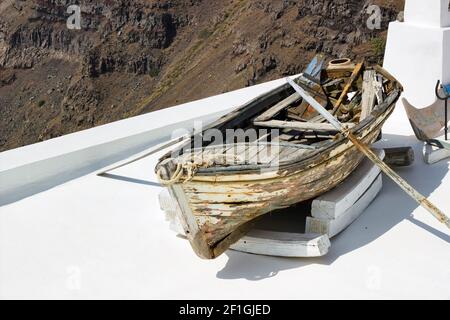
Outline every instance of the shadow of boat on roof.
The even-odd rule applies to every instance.
[[[426,230],[442,240],[450,243],[450,236],[412,217],[412,213],[418,208],[418,204],[406,194],[392,181],[388,177],[383,176],[383,188],[379,195],[358,219],[340,234],[331,240],[332,245],[327,256],[316,258],[280,258],[254,255],[231,251],[226,253],[229,259],[223,269],[218,272],[216,276],[221,279],[246,279],[252,281],[257,281],[273,277],[283,271],[313,265],[331,265],[339,258],[349,253],[365,246],[379,238],[404,220],[408,220],[417,226]],[[449,169],[449,164],[446,160],[431,166],[426,165],[422,158],[423,144],[413,136],[402,136],[385,134],[382,141],[377,143],[375,147],[384,147],[413,146],[416,157],[415,163],[412,167],[396,169],[397,172],[426,197],[432,194],[441,184]]]

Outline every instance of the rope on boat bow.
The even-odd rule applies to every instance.
[[[209,155],[204,155],[196,156],[192,157],[189,161],[182,162],[178,162],[175,170],[171,178],[167,179],[163,178],[164,165],[170,162],[175,160],[171,158],[166,160],[162,162],[156,174],[161,184],[165,186],[169,186],[180,183],[186,183],[192,180],[200,168],[208,168],[220,163],[225,164],[231,162],[242,161],[242,159],[236,155],[220,154],[211,154]]]

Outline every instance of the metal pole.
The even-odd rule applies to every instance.
[[[448,98],[450,97],[446,97],[445,102],[445,139],[447,142],[448,138]]]

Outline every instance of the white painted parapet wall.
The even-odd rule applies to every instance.
[[[437,27],[450,27],[450,23],[449,0],[406,0],[405,7],[405,20],[407,23],[426,26]]]
[[[19,200],[73,179],[97,170],[142,151],[158,143],[171,138],[173,133],[178,129],[192,130],[195,121],[202,121],[204,125],[212,121],[254,98],[285,83],[284,79],[277,80],[192,102],[128,119],[97,127],[32,145],[0,153],[0,206]]]
[[[418,107],[424,107],[431,104],[435,101],[435,86],[438,79],[445,83],[450,83],[450,13],[449,8],[450,0],[406,0],[405,7],[405,22],[392,22],[389,27],[384,66],[391,73],[401,82],[405,89],[404,96],[414,105]]]

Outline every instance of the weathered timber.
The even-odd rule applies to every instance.
[[[307,121],[303,118],[305,114],[305,113],[309,106],[309,105],[306,101],[302,101],[299,106],[289,108],[287,111],[288,115],[288,117],[290,117],[294,119],[302,121]]]
[[[363,68],[363,63],[358,63],[353,71],[351,76],[340,96],[340,97],[337,102],[333,109],[332,114],[336,114],[336,113],[339,109],[341,105],[344,101],[345,100],[347,95],[355,82],[359,76]]]
[[[372,67],[377,73],[381,75],[386,79],[390,81],[391,83],[392,84],[401,91],[403,91],[403,87],[402,84],[397,81],[394,76],[387,71],[387,70],[382,67],[378,65],[376,65]]]
[[[300,94],[299,96],[296,92],[284,100],[272,107],[268,110],[256,118],[255,121],[266,121],[271,119],[285,109],[301,99]]]
[[[400,147],[396,148],[385,148],[384,150],[386,155],[384,161],[387,164],[391,166],[400,167],[410,166],[414,163],[415,159],[415,156],[414,151],[412,147]]]
[[[325,91],[329,93],[335,91],[339,92],[340,90],[341,84],[342,84],[346,81],[342,78],[338,79],[331,80],[330,82],[324,84],[323,86]]]
[[[259,122],[254,122],[254,126],[274,128],[287,129],[293,129],[301,131],[305,131],[328,132],[339,132],[331,124],[325,123],[300,122],[293,121],[289,121],[271,120],[273,121]],[[352,122],[345,125],[347,128],[351,128],[355,126]]]
[[[364,72],[363,79],[363,84],[362,91],[363,89],[361,108],[361,114],[360,119],[362,120],[369,116],[372,110],[375,105],[376,99],[375,86],[375,82],[376,72],[373,70],[368,70]]]
[[[376,75],[376,81],[374,82],[375,92],[376,97],[379,104],[384,102],[384,95],[383,82],[382,78]]]

